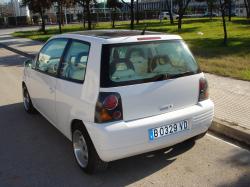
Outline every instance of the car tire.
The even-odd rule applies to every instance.
[[[25,111],[30,114],[34,114],[37,113],[37,112],[32,103],[27,87],[24,85],[23,86],[23,103]]]
[[[77,123],[72,130],[72,141],[73,153],[76,161],[78,165],[85,173],[89,174],[93,174],[97,172],[102,171],[106,169],[108,165],[108,163],[101,160],[97,152],[86,129],[82,123]]]

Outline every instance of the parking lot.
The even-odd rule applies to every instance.
[[[44,118],[40,115],[29,115],[23,110],[21,90],[22,68],[22,63],[25,58],[19,55],[2,48],[0,48],[0,125],[0,186],[6,187],[11,186],[123,186],[127,185],[136,186],[151,186],[155,185],[160,186],[249,186],[250,182],[250,152],[242,148],[226,142],[211,135],[207,135],[202,139],[195,143],[189,142],[185,142],[170,148],[125,159],[113,162],[106,171],[93,176],[84,174],[74,161],[71,146],[71,142],[66,138]]]

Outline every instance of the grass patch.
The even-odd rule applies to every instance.
[[[173,26],[167,20],[160,24],[158,20],[142,21],[137,26],[136,24],[135,29],[142,30],[146,24],[148,25],[147,30],[155,31],[173,34],[180,34],[188,44],[200,65],[203,71],[229,77],[250,81],[250,25],[245,18],[232,18],[233,22],[227,22],[228,35],[229,39],[228,46],[223,46],[223,31],[221,18],[214,18],[211,20],[208,18],[195,18],[191,19],[184,19],[182,31],[178,32],[176,22]],[[34,40],[45,41],[52,36],[58,33],[58,27],[54,27],[47,30],[48,31],[46,35],[38,31],[25,31],[12,33],[15,36],[29,38]],[[80,23],[76,25],[67,25],[63,27],[63,33],[83,30],[83,26]],[[116,22],[116,29],[129,29],[129,22]],[[98,23],[95,29],[111,29],[111,24],[107,22],[103,23]]]

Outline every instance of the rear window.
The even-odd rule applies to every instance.
[[[150,82],[159,81],[195,74],[200,71],[198,66],[196,62],[188,48],[185,43],[181,40],[170,40],[166,41],[157,41],[134,43],[116,44],[112,45],[108,44],[103,46],[102,57],[101,80],[101,87],[111,87],[120,86]]]

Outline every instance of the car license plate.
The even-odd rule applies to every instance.
[[[177,133],[183,131],[187,130],[189,129],[189,125],[187,120],[183,120],[185,121],[182,121],[159,127],[151,129],[149,129],[149,138],[150,140],[154,140],[159,138],[165,136]]]

